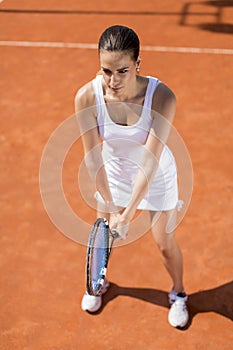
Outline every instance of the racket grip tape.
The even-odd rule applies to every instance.
[[[117,230],[115,229],[111,229],[111,234],[114,239],[119,238],[119,234]]]

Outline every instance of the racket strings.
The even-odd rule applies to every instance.
[[[96,295],[100,294],[105,279],[107,267],[108,260],[110,252],[109,251],[109,229],[107,223],[102,219],[97,219],[97,220],[92,230],[89,243],[89,250],[88,257],[89,255],[88,268],[88,286],[87,284],[89,294]]]

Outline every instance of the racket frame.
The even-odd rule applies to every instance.
[[[87,291],[89,295],[97,296],[100,295],[106,276],[108,263],[113,243],[115,238],[119,236],[116,230],[110,230],[109,225],[107,219],[103,218],[98,218],[93,225],[89,237],[86,259],[86,285]],[[98,232],[97,227],[102,223],[105,227],[105,251],[104,262],[102,267],[100,276],[94,289],[93,287],[92,280],[92,273],[91,269],[92,263],[93,251],[95,247],[94,244],[96,236]]]

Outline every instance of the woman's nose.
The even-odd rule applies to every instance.
[[[119,82],[119,76],[118,78],[117,74],[112,74],[111,76],[111,80],[110,81],[112,86],[114,86],[118,84]]]

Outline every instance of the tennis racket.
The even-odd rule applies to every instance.
[[[87,291],[89,295],[93,295],[95,296],[99,295],[103,286],[106,275],[108,263],[114,239],[120,237],[116,230],[110,230],[108,222],[105,218],[98,218],[93,225],[90,233],[87,250],[86,263],[86,277]]]

